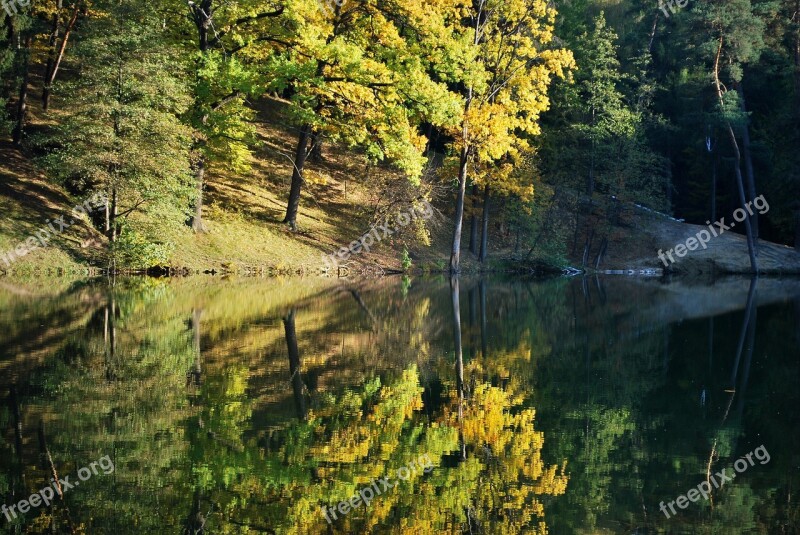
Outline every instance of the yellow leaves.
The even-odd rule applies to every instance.
[[[504,432],[511,422],[507,411],[510,405],[509,398],[505,392],[487,384],[478,385],[466,405],[462,424],[463,428],[464,439],[467,443],[474,444],[478,446],[489,445],[494,449],[500,450],[504,449],[508,437]]]
[[[521,153],[529,149],[526,137],[540,134],[539,117],[551,105],[546,93],[553,77],[564,77],[576,66],[571,51],[548,46],[553,41],[556,12],[545,0],[487,0],[480,13],[470,2],[451,7],[434,2],[433,7],[442,18],[447,35],[433,42],[446,48],[441,60],[432,59],[436,68],[462,87],[461,95],[465,100],[465,108],[460,123],[451,127],[447,132],[455,139],[452,152],[457,155],[464,146],[471,148],[472,164],[480,182],[509,182],[519,178],[504,170],[497,176],[480,168],[490,169],[503,160],[513,161]],[[532,187],[520,186],[520,194],[525,197],[532,195]]]
[[[310,184],[317,185],[327,185],[330,178],[328,174],[322,172],[314,171],[310,169],[306,168],[304,171],[303,175],[305,182]]]
[[[386,440],[386,438],[400,436],[403,425],[413,417],[414,413],[422,408],[422,390],[419,381],[416,366],[406,370],[395,385],[382,387],[378,395],[378,400],[372,411],[365,415],[359,410],[347,412],[347,417],[350,423],[329,431],[330,439],[322,444],[311,448],[312,453],[333,463],[353,464],[377,453],[382,458],[389,458],[397,446],[396,440]],[[356,402],[360,406],[364,402],[353,394],[345,395],[338,408],[345,406],[353,406]],[[329,434],[325,425],[319,425],[316,429],[317,436]]]

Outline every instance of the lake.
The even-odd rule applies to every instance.
[[[137,278],[75,282],[58,289],[42,279],[39,292],[5,283],[0,287],[0,491],[2,530],[11,533],[631,533],[800,533],[799,479],[800,280],[726,278],[700,281],[605,276],[543,279],[399,278],[354,281],[317,278]]]

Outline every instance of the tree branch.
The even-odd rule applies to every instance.
[[[234,21],[229,28],[220,31],[209,44],[213,46],[219,43],[221,39],[231,31],[242,25],[266,18],[278,17],[284,13],[284,8],[280,7],[274,11],[260,13],[256,15],[247,17],[242,17]]]

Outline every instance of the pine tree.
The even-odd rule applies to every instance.
[[[550,183],[571,185],[582,190],[590,197],[597,191],[630,198],[658,209],[665,207],[667,164],[652,148],[647,135],[648,124],[657,125],[661,119],[650,110],[653,88],[649,73],[649,53],[642,54],[628,66],[636,75],[625,73],[618,56],[617,33],[607,25],[602,11],[594,22],[593,28],[577,37],[574,48],[578,68],[571,84],[559,84],[554,94],[554,110],[545,116],[545,131],[539,155],[543,172]]]
[[[735,88],[741,84],[744,73],[744,65],[758,61],[765,46],[764,39],[765,23],[759,16],[749,0],[733,0],[722,3],[714,0],[706,0],[699,3],[695,15],[700,25],[707,30],[709,39],[702,44],[702,48],[711,60],[711,76],[719,107],[718,112],[729,142],[734,154],[734,170],[740,206],[744,207],[748,201],[742,169],[742,153],[735,131],[740,128],[748,129],[740,95]],[[757,252],[751,215],[747,213],[744,220],[752,272],[758,273]],[[751,172],[747,174],[748,181],[747,188],[754,197],[755,191],[754,180]],[[749,139],[749,134],[744,137]]]

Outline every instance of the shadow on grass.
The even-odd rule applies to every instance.
[[[47,227],[48,222],[70,213],[76,202],[56,186],[49,183],[38,168],[16,147],[6,140],[0,140],[0,204],[3,210],[3,216],[0,220],[0,232],[10,240],[9,248],[22,242],[38,230]],[[78,263],[96,263],[100,257],[100,251],[94,248],[80,246],[89,238],[101,238],[99,233],[81,224],[75,224],[55,239],[62,250]],[[77,232],[80,237],[68,236]]]

